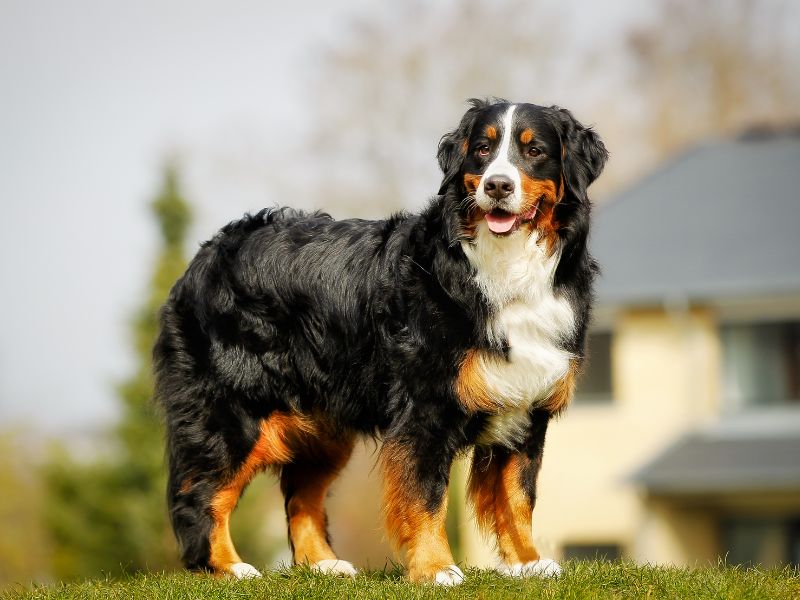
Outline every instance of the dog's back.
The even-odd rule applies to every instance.
[[[375,313],[387,305],[383,296],[392,289],[397,252],[387,242],[398,221],[334,221],[329,215],[317,213],[308,215],[289,209],[264,211],[228,225],[215,238],[204,244],[172,291],[162,313],[162,331],[154,351],[159,400],[169,412],[181,394],[175,392],[202,381],[204,395],[213,387],[216,396],[237,395],[258,402],[264,415],[275,409],[309,409],[314,402],[341,394],[342,374],[359,364],[359,377],[364,377],[363,349],[375,347]],[[337,373],[336,389],[331,388],[330,374]]]

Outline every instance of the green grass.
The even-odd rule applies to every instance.
[[[216,599],[234,600],[255,598],[267,600],[292,599],[390,599],[445,598],[487,600],[505,598],[534,599],[621,598],[650,599],[660,598],[713,599],[768,599],[773,600],[800,599],[800,572],[796,569],[748,569],[724,566],[690,569],[637,566],[631,563],[575,562],[566,563],[564,573],[556,580],[529,579],[525,580],[508,579],[490,572],[471,569],[466,571],[467,581],[454,589],[407,583],[400,569],[362,574],[353,580],[317,575],[302,567],[267,573],[263,579],[243,581],[182,573],[160,574],[141,574],[128,577],[49,586],[17,587],[0,594],[3,599],[49,599],[98,598],[120,600],[147,598],[170,600],[189,599],[193,600]]]

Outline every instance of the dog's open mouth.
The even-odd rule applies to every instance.
[[[538,206],[538,201],[531,210],[524,214],[515,214],[499,209],[495,209],[483,215],[491,232],[497,235],[507,235],[512,233],[518,229],[521,222],[532,221],[536,213]]]

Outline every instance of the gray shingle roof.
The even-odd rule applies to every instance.
[[[632,475],[631,480],[654,494],[680,495],[746,492],[800,491],[800,411],[793,410],[750,416],[744,415],[730,423],[722,422],[708,430],[687,435]]]
[[[673,300],[707,300],[731,297],[800,292],[800,134],[788,133],[757,138],[728,140],[699,147],[681,156],[597,210],[590,246],[603,271],[598,283],[598,299],[601,304],[647,304]]]

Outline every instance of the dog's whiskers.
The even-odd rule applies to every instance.
[[[476,203],[476,199],[474,194],[470,194],[465,197],[459,201],[459,208],[466,208],[471,205]]]

